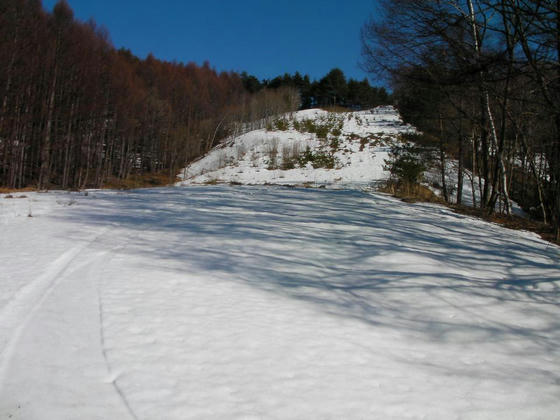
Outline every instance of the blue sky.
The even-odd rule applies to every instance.
[[[78,19],[86,20],[92,17],[97,23],[106,27],[115,46],[130,48],[135,55],[145,57],[150,51],[159,59],[201,63],[207,59],[217,70],[247,71],[261,79],[298,71],[309,74],[312,79],[318,79],[335,67],[341,68],[348,77],[362,79],[367,76],[358,66],[360,58],[360,28],[375,8],[375,0],[285,0],[281,1],[261,0],[159,0],[67,0]],[[57,0],[43,0],[44,7],[50,11]]]

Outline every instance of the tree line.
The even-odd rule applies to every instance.
[[[422,131],[422,141],[437,146],[441,170],[441,182],[445,199],[450,201],[450,190],[454,188],[446,177],[447,158],[453,157],[457,162],[457,201],[461,203],[462,190],[468,181],[472,189],[479,191],[479,200],[473,203],[487,213],[500,209],[510,215],[512,199],[520,203],[526,211],[554,226],[557,240],[560,236],[560,0],[381,0],[378,14],[370,19],[362,29],[364,63],[371,71],[389,76],[393,88],[395,101],[404,118]]]
[[[308,109],[318,107],[343,107],[357,110],[373,108],[377,106],[391,104],[391,97],[384,87],[371,86],[367,78],[360,81],[351,78],[347,79],[342,70],[335,68],[319,80],[311,81],[308,75],[303,76],[298,72],[292,75],[288,73],[270,80],[259,80],[255,77],[242,72],[241,76],[245,87],[249,92],[258,92],[264,89],[292,88],[297,90],[300,96],[300,109]]]
[[[298,92],[293,88],[263,89],[255,93],[247,90],[240,75],[232,72],[217,72],[207,63],[202,65],[165,62],[150,55],[145,59],[136,58],[129,50],[113,48],[106,31],[93,21],[83,22],[76,20],[71,9],[65,0],[58,1],[51,14],[45,11],[40,0],[0,0],[0,186],[11,188],[34,186],[44,189],[53,186],[64,188],[100,187],[112,179],[126,179],[130,174],[167,173],[170,179],[188,162],[209,150],[221,140],[250,122],[263,120],[279,113],[293,111],[299,106]]]

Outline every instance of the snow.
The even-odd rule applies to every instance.
[[[263,130],[255,130],[230,140],[213,150],[206,156],[188,166],[183,172],[181,185],[205,184],[211,182],[256,185],[262,184],[326,186],[330,188],[363,188],[387,178],[389,174],[384,169],[385,161],[389,155],[390,147],[401,133],[415,131],[412,127],[403,123],[397,111],[392,106],[383,106],[372,110],[346,113],[333,113],[317,109],[301,111],[282,117],[290,123],[290,129],[284,131],[276,129]],[[284,155],[297,154],[304,152],[307,146],[312,151],[332,151],[336,161],[335,169],[315,169],[310,166],[281,170]],[[307,120],[314,121],[319,124],[342,123],[340,135],[329,134],[327,139],[319,139],[316,134],[298,131],[294,127],[293,120],[300,122]],[[338,139],[339,143],[334,152],[329,143],[334,139]],[[277,154],[275,165],[271,163],[271,154]]]
[[[290,419],[367,418],[400,419],[556,419],[560,410],[560,249],[527,232],[512,231],[429,204],[407,204],[383,195],[354,191],[269,187],[193,186],[124,192],[96,191],[85,193],[27,193],[24,199],[0,199],[0,418],[25,419]]]
[[[472,179],[473,175],[471,171],[464,169],[464,178],[461,204],[472,208],[474,203],[479,207],[481,200],[481,189],[485,181],[477,176]],[[452,159],[446,159],[446,180],[450,203],[457,203],[458,183],[458,175],[459,161]],[[441,196],[443,195],[441,184],[441,164],[438,163],[428,168],[424,175],[423,183],[429,187],[436,195]],[[517,202],[511,199],[512,214],[519,217],[530,218],[527,214]],[[505,213],[505,203],[498,199],[495,206],[496,212]],[[472,187],[471,180],[474,184],[474,192]]]

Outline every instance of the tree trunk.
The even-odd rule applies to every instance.
[[[41,159],[39,179],[39,189],[43,189],[49,185],[50,174],[49,172],[51,163],[50,158],[52,135],[52,129],[54,112],[56,95],[58,72],[58,62],[57,58],[58,52],[58,39],[57,39],[54,50],[54,64],[52,80],[51,82],[47,107],[47,115],[46,124],[43,137],[43,143],[41,148],[40,161]]]
[[[498,157],[498,163],[500,172],[502,176],[502,190],[506,204],[508,215],[511,214],[511,204],[507,188],[507,175],[503,158],[503,151],[499,147],[495,122],[493,113],[490,104],[489,92],[486,86],[484,74],[481,70],[479,73],[479,86],[483,111],[487,115],[492,146],[495,150]],[[470,20],[473,36],[475,53],[478,61],[480,61],[481,53],[478,29],[475,16],[474,8],[472,0],[467,0],[468,5]],[[494,176],[493,183],[493,187],[492,196],[495,197],[497,180]],[[491,198],[488,203],[490,207],[489,209],[492,213],[495,200]],[[487,195],[488,179],[485,185],[485,196]]]
[[[464,155],[463,146],[464,142],[463,137],[460,133],[459,140],[458,172],[457,195],[457,205],[462,205],[463,186],[464,182]]]
[[[439,117],[440,121],[440,131],[439,154],[441,169],[442,191],[443,196],[446,203],[449,203],[449,196],[446,179],[446,161],[444,145],[444,136],[443,119],[441,113]]]
[[[472,167],[471,180],[472,202],[473,208],[477,208],[476,199],[475,177],[477,173],[477,144],[475,134],[473,129],[472,138]]]

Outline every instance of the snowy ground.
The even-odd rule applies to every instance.
[[[117,192],[27,194],[27,199],[0,199],[0,419],[423,419],[560,419],[560,250],[529,233],[511,231],[431,205],[403,203],[385,196],[348,191],[216,186]]]

